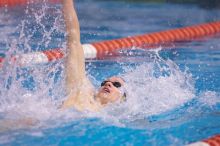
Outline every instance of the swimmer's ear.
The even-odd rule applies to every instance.
[[[120,102],[126,102],[127,100],[126,96],[127,96],[125,92],[121,98]]]

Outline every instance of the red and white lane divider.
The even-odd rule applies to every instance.
[[[11,63],[15,64],[15,63],[20,66],[25,66],[30,65],[43,63],[47,63],[53,61],[60,60],[58,59],[64,58],[65,54],[63,50],[60,48],[54,48],[54,49],[42,51],[40,52],[34,52],[25,54],[17,55],[7,58],[0,58],[0,68],[4,61],[6,60],[10,62]],[[91,44],[84,44],[83,47],[85,58],[89,59],[96,58],[97,51],[96,50]]]
[[[194,39],[203,37],[216,34],[216,33],[220,33],[220,21],[215,21],[217,22],[205,23],[203,24],[186,27],[169,30],[158,32],[148,34],[140,35],[129,37],[118,39],[107,41],[93,43],[92,45],[96,48],[97,52],[97,58],[101,58],[105,56],[105,55],[109,53],[113,54],[118,53],[114,50],[123,49],[129,49],[132,47],[140,47],[144,49],[152,48],[159,45],[162,46],[173,42],[186,41],[190,41]]]
[[[220,135],[215,135],[217,136],[214,136],[210,138],[206,139],[202,141],[197,142],[187,145],[188,146],[220,146]]]
[[[127,49],[131,49],[133,47],[139,47],[143,49],[147,49],[151,48],[151,49],[159,45],[161,46],[165,46],[170,43],[174,42],[185,41],[190,41],[201,37],[205,37],[219,33],[220,33],[220,20],[215,22],[207,23],[191,26],[180,28],[174,29],[158,32],[148,34],[140,35],[118,39],[98,42],[93,43],[89,44],[84,44],[83,47],[86,59],[102,59],[109,55],[114,56],[120,55],[119,50]],[[29,53],[11,57],[12,58],[8,60],[12,60],[21,65],[41,63],[45,63],[63,58],[65,53],[62,48],[56,48],[45,51]],[[0,58],[0,64],[4,63],[5,58]]]
[[[41,2],[42,4],[42,0],[0,0],[0,7],[8,6],[8,7],[20,5],[24,5],[30,3],[37,3]],[[61,1],[59,0],[48,0],[48,2],[53,3],[57,3]]]

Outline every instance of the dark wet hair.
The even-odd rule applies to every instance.
[[[124,92],[122,98],[121,99],[123,100],[120,100],[124,102],[127,101],[127,97],[126,99],[127,96],[126,92]]]
[[[127,93],[125,89],[122,97],[122,101],[124,102],[127,101]],[[125,82],[127,81],[121,76],[117,76]]]

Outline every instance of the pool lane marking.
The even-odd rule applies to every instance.
[[[133,36],[117,39],[91,43],[92,44],[84,44],[83,47],[86,59],[103,59],[107,56],[115,56],[120,55],[120,51],[119,50],[127,49],[131,49],[134,47],[142,48],[143,49],[151,49],[156,47],[165,45],[169,43],[181,41],[189,41],[197,38],[204,37],[218,33],[220,33],[220,21],[215,21],[217,22],[213,22],[207,23],[191,26],[180,28],[179,28],[146,34]],[[17,58],[21,59],[20,64],[25,65],[23,64],[38,63],[43,63],[57,60],[62,58],[66,55],[65,54],[62,48],[57,48],[53,49],[40,52],[36,52],[24,54],[16,57]],[[1,66],[5,58],[0,58],[0,64]]]

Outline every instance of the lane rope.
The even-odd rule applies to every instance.
[[[214,136],[209,138],[201,141],[197,142],[187,145],[188,146],[220,146],[220,135],[216,135]]]
[[[10,7],[20,5],[25,5],[31,3],[43,2],[42,1],[42,0],[0,0],[0,7],[6,7],[4,6]],[[61,0],[48,0],[48,2],[53,3],[57,3]]]
[[[220,33],[220,21],[213,22],[207,23],[191,26],[174,29],[151,33],[147,34],[139,35],[111,40],[96,42],[89,44],[84,44],[83,47],[86,59],[103,59],[107,56],[116,56],[121,54],[119,50],[123,50],[130,49],[133,47],[138,47],[144,49],[151,49],[159,45],[159,46],[163,47],[170,43],[183,41],[183,42],[187,41],[191,41],[198,38],[205,37],[219,33]],[[17,56],[13,56],[14,60],[16,60],[18,64],[22,65],[28,65],[38,63],[45,63],[63,58],[65,56],[64,49],[60,48],[55,48],[48,50],[39,52],[35,52],[24,54]],[[0,64],[4,63],[4,58],[0,58]]]

